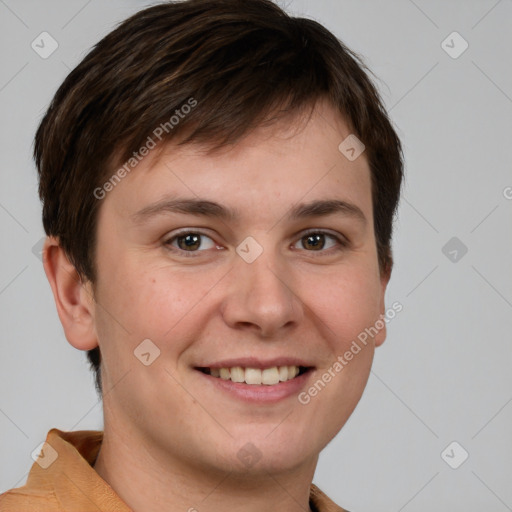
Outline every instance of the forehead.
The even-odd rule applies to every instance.
[[[173,194],[178,198],[208,198],[232,206],[232,210],[243,211],[249,209],[263,215],[278,212],[274,206],[281,204],[287,207],[300,201],[307,202],[317,196],[332,199],[345,199],[360,203],[360,209],[370,208],[371,186],[368,163],[364,152],[354,160],[348,159],[339,148],[340,144],[351,135],[348,125],[334,109],[327,104],[319,103],[308,118],[300,117],[283,119],[270,126],[256,128],[236,144],[213,150],[203,145],[192,143],[180,146],[170,142],[158,152],[147,156],[107,196],[106,203],[112,204],[120,215],[126,217],[156,201]]]

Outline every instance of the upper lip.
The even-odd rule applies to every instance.
[[[283,366],[312,367],[313,365],[306,361],[295,357],[280,357],[269,359],[262,359],[255,357],[244,357],[240,358],[235,358],[225,359],[202,365],[196,366],[199,368],[229,368],[238,367],[263,369]]]

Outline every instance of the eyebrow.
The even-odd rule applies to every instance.
[[[156,203],[147,206],[131,215],[132,221],[138,225],[153,217],[169,213],[179,213],[196,215],[208,217],[218,218],[225,221],[233,221],[240,217],[238,210],[229,208],[212,201],[198,198],[189,199],[186,198],[182,199],[165,199]],[[354,204],[343,200],[330,199],[328,200],[316,200],[306,203],[300,203],[295,205],[289,210],[285,216],[290,221],[337,214],[342,214],[360,221],[365,225],[367,220],[362,210]]]

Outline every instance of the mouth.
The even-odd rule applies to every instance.
[[[285,365],[281,366],[273,366],[265,368],[245,367],[240,366],[224,367],[200,367],[196,368],[203,373],[210,376],[221,380],[250,385],[251,386],[273,386],[296,379],[313,369],[312,367],[291,365]]]
[[[268,359],[262,359],[255,357],[247,357],[233,358],[203,363],[193,367],[202,378],[202,382],[210,389],[216,390],[225,396],[255,405],[259,404],[264,405],[276,404],[281,401],[292,399],[313,379],[316,372],[316,367],[309,364],[308,360],[285,356]]]

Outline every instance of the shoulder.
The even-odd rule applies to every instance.
[[[349,512],[344,509],[340,507],[335,503],[324,493],[319,489],[316,485],[312,484],[310,490],[310,503],[311,509],[315,512]]]
[[[61,509],[61,505],[52,488],[43,488],[33,489],[24,486],[22,487],[9,490],[0,495],[0,512],[53,512]]]
[[[94,487],[99,478],[90,465],[100,447],[103,433],[99,431],[86,431],[66,432],[55,429],[51,429],[48,433],[44,444],[28,475],[27,482],[23,486],[9,490],[0,495],[0,512],[51,512],[67,510],[77,510],[77,503],[80,510],[86,510],[80,504],[81,497],[73,486],[72,482],[90,483],[89,487]]]

